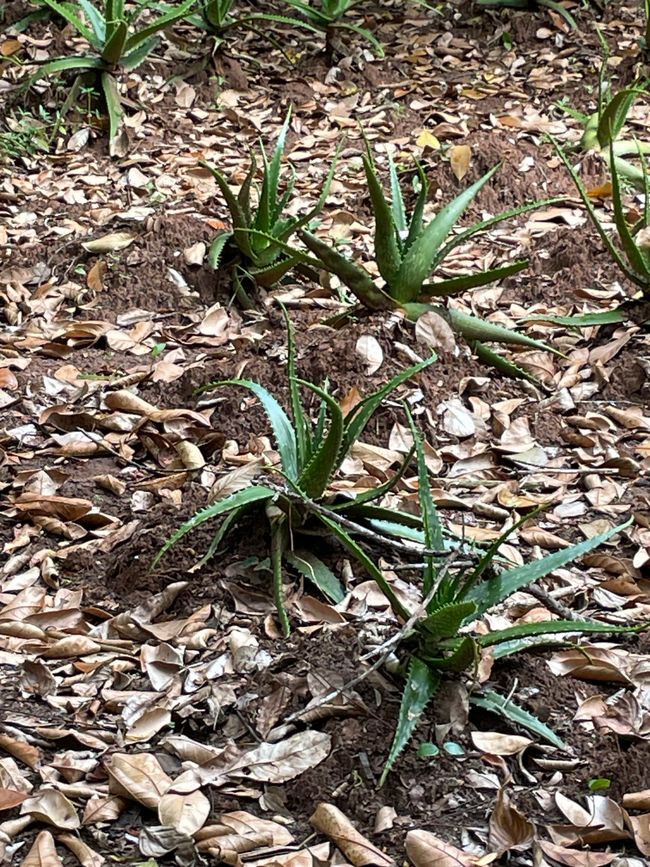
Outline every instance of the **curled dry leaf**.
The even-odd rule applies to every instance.
[[[126,805],[124,800],[116,796],[93,796],[86,804],[82,820],[82,825],[90,825],[113,821],[118,818]]]
[[[415,336],[417,341],[442,354],[454,355],[457,346],[454,333],[445,319],[433,311],[427,311],[417,319],[415,326]]]
[[[637,847],[642,854],[646,856],[650,856],[650,812],[639,816],[628,816],[629,822],[634,838]]]
[[[158,813],[161,825],[173,828],[180,833],[190,836],[194,835],[205,823],[210,812],[210,801],[198,790],[187,795],[175,794],[166,794],[159,800]]]
[[[21,867],[63,867],[63,863],[57,853],[53,837],[49,831],[45,830],[39,833],[27,855],[22,862]]]
[[[281,783],[291,780],[307,770],[316,766],[327,757],[331,748],[331,737],[323,732],[306,730],[278,743],[263,743],[254,749],[244,753],[237,762],[234,768],[230,769],[231,774],[262,782]]]
[[[72,834],[61,834],[57,836],[57,841],[67,847],[75,856],[82,867],[101,867],[105,863],[105,859],[80,839]]]
[[[316,829],[331,839],[332,841],[355,867],[364,867],[369,864],[375,867],[387,867],[394,864],[393,860],[378,849],[366,838],[357,831],[345,814],[332,804],[320,803],[311,817],[310,822]]]
[[[466,438],[472,436],[476,433],[476,427],[472,413],[468,410],[458,398],[454,398],[441,404],[438,411],[442,411],[443,419],[443,427],[446,432],[460,438]]]
[[[429,832],[420,830],[408,831],[405,844],[406,852],[414,867],[476,867],[480,860],[471,854],[466,853]]]
[[[568,849],[562,846],[546,841],[539,841],[538,845],[547,856],[560,864],[570,867],[607,867],[613,860],[616,856],[615,853],[607,853],[587,851],[577,851],[574,849]]]
[[[623,806],[625,809],[650,810],[650,789],[628,793],[623,796]]]
[[[471,733],[472,740],[476,748],[481,751],[487,753],[500,756],[513,755],[523,752],[532,743],[531,739],[521,736],[509,735],[496,732],[482,732],[476,731]]]
[[[72,803],[62,792],[49,788],[43,788],[35,795],[22,802],[21,809],[21,815],[30,815],[33,819],[53,826],[59,829],[74,830],[80,827],[80,820]]]
[[[114,233],[110,233],[90,241],[82,243],[82,247],[88,252],[97,254],[115,252],[127,248],[135,239],[135,235],[128,232],[118,232]]]
[[[13,789],[0,788],[0,812],[2,811],[9,810],[21,804],[27,798],[27,794]]]
[[[514,849],[519,850],[529,848],[533,841],[535,834],[534,825],[518,810],[511,804],[506,791],[502,787],[498,794],[494,810],[489,821],[489,835],[488,840],[490,849],[496,852],[499,856],[506,852]]]
[[[383,351],[379,343],[376,338],[370,335],[361,335],[356,342],[356,351],[366,363],[366,374],[370,375],[376,372],[381,366],[383,362]]]
[[[109,790],[114,794],[127,797],[138,802],[151,809],[156,809],[162,796],[166,793],[172,782],[171,778],[165,773],[156,757],[150,754],[129,755],[125,754],[114,754],[106,768],[109,775]]]

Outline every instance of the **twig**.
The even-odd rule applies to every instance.
[[[285,726],[301,718],[304,714],[312,712],[323,705],[335,700],[346,691],[353,688],[382,666],[392,652],[407,635],[415,624],[425,612],[435,593],[440,582],[444,578],[456,558],[457,552],[453,551],[449,556],[447,561],[440,571],[436,584],[427,595],[396,634],[382,644],[365,655],[360,657],[360,661],[364,661],[380,653],[379,658],[367,669],[340,687],[332,691],[306,707],[292,714],[283,721]]]
[[[580,616],[557,600],[547,591],[539,586],[534,585],[525,588],[525,591],[541,602],[547,607],[549,611],[564,619],[575,621],[581,619]]]
[[[440,557],[449,557],[452,552],[445,550],[434,550],[425,548],[418,543],[410,545],[389,538],[342,516],[340,512],[329,509],[299,493],[295,493],[271,482],[264,482],[265,485],[288,499],[301,504],[310,512],[323,515],[338,523],[343,527],[352,531],[358,535],[372,540],[375,544],[385,546],[404,553]]]

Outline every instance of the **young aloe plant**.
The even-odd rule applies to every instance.
[[[631,524],[630,520],[595,537],[519,567],[493,575],[499,548],[518,525],[510,529],[492,544],[475,567],[466,572],[453,572],[440,557],[426,556],[423,576],[422,595],[427,602],[425,612],[407,637],[408,666],[396,732],[381,779],[382,785],[402,750],[407,746],[424,711],[446,676],[476,670],[483,651],[489,648],[492,657],[497,659],[539,646],[557,642],[561,636],[594,633],[621,633],[646,629],[647,623],[637,627],[620,627],[592,620],[557,620],[528,623],[485,633],[475,631],[471,626],[490,609],[555,570],[580,558]],[[442,529],[432,497],[422,441],[413,421],[409,418],[417,455],[420,498],[425,545],[429,549],[437,549],[442,538]],[[555,734],[529,714],[491,690],[477,696],[476,704],[501,713],[552,742],[561,743]]]
[[[620,169],[614,152],[615,136],[611,131],[609,138],[610,166],[614,220],[618,237],[618,246],[603,225],[588,193],[566,154],[557,142],[554,142],[557,151],[574,182],[590,219],[613,260],[625,276],[640,289],[640,295],[645,299],[650,291],[650,175],[645,154],[639,142],[639,155],[644,195],[644,203],[641,216],[635,223],[628,224],[627,214],[623,199],[621,179],[619,173]]]
[[[271,34],[263,29],[264,24],[279,23],[313,31],[318,30],[306,21],[295,18],[268,12],[235,14],[235,0],[199,0],[200,14],[191,16],[189,20],[215,37],[217,44],[223,41],[229,31],[236,29],[248,29],[263,37],[275,42]]]
[[[174,23],[187,17],[195,0],[184,0],[149,23],[138,27],[137,23],[141,12],[151,4],[147,3],[137,4],[132,13],[125,10],[125,0],[105,0],[101,10],[89,0],[80,0],[75,4],[61,0],[42,0],[46,5],[66,20],[90,44],[91,53],[78,56],[59,58],[42,64],[37,71],[27,79],[26,86],[31,86],[34,82],[46,77],[70,71],[77,73],[95,72],[105,100],[109,121],[110,150],[112,154],[123,115],[121,99],[116,73],[121,70],[130,71],[139,66],[157,45],[159,33]]]
[[[428,282],[430,275],[438,269],[451,251],[470,238],[504,220],[559,200],[553,199],[521,206],[477,223],[451,237],[451,233],[461,216],[498,169],[494,167],[447,205],[428,224],[424,225],[423,214],[429,191],[428,179],[418,163],[419,190],[412,214],[408,217],[394,161],[389,157],[391,203],[386,198],[368,145],[363,164],[375,218],[374,250],[376,263],[385,285],[380,289],[367,271],[309,232],[301,231],[299,236],[305,245],[321,262],[321,266],[337,276],[364,306],[374,310],[403,309],[410,318],[416,319],[427,310],[433,310],[445,318],[451,326],[465,337],[481,357],[510,374],[524,376],[523,371],[487,347],[488,342],[512,344],[539,349],[548,349],[545,345],[519,333],[440,304],[432,304],[431,299],[442,299],[510,276],[527,267],[527,260],[469,275]]]
[[[574,18],[568,10],[560,3],[555,0],[538,0],[534,3],[529,0],[477,0],[478,5],[482,6],[503,7],[513,8],[526,11],[527,10],[535,9],[537,4],[541,7],[546,8],[560,15],[573,30],[577,29],[577,24]]]
[[[312,6],[305,0],[285,0],[293,8],[303,13],[309,22],[317,29],[326,32],[327,50],[330,55],[332,51],[332,39],[337,31],[348,31],[353,32],[361,36],[374,47],[379,58],[384,58],[384,50],[380,41],[367,29],[343,20],[343,17],[357,5],[358,0],[322,0],[319,7]]]
[[[257,162],[254,155],[250,154],[250,169],[238,193],[234,192],[224,175],[216,168],[204,162],[200,163],[212,173],[228,207],[233,229],[218,235],[211,245],[208,262],[212,268],[227,267],[231,272],[236,296],[241,306],[248,310],[255,306],[250,294],[255,285],[270,287],[279,281],[297,263],[307,264],[309,259],[297,251],[287,252],[286,241],[298,230],[311,222],[321,209],[329,192],[336,164],[334,160],[317,203],[308,213],[300,217],[286,216],[284,212],[293,192],[295,181],[294,170],[282,191],[280,181],[282,159],[291,113],[289,112],[280,131],[274,152],[270,160],[262,144],[260,146],[263,174],[261,190],[254,190],[254,181],[257,169]]]
[[[183,524],[165,544],[154,560],[154,565],[174,545],[195,528],[220,516],[225,517],[201,563],[206,562],[216,551],[225,537],[252,507],[266,515],[270,533],[270,556],[275,600],[283,632],[289,633],[289,620],[284,601],[283,582],[283,561],[289,563],[334,602],[341,601],[344,595],[337,578],[326,565],[308,550],[302,551],[298,544],[301,534],[316,527],[337,538],[359,561],[384,592],[396,612],[405,617],[406,611],[380,570],[354,538],[355,530],[370,529],[395,535],[419,524],[419,520],[408,514],[382,508],[376,504],[398,481],[410,459],[410,454],[396,476],[383,484],[351,499],[328,498],[328,487],[352,445],[356,442],[379,405],[402,384],[435,361],[435,355],[395,376],[389,383],[362,400],[345,415],[339,404],[326,389],[299,379],[296,368],[295,340],[292,327],[285,311],[288,334],[288,373],[291,416],[286,413],[272,394],[258,383],[246,379],[212,383],[204,388],[211,389],[227,385],[244,387],[258,398],[270,421],[279,448],[281,484],[252,485],[210,505]],[[321,399],[316,423],[312,422],[300,396],[301,387]]]

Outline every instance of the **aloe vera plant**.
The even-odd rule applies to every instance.
[[[235,0],[199,0],[199,14],[191,16],[189,20],[215,37],[218,43],[224,39],[229,31],[246,28],[274,43],[274,37],[264,28],[264,24],[283,24],[310,30],[317,30],[310,23],[296,18],[269,12],[249,12],[241,14],[236,13]]]
[[[574,17],[571,14],[561,3],[556,0],[477,0],[478,5],[483,6],[502,7],[506,7],[525,11],[534,10],[537,6],[548,9],[560,15],[573,30],[577,29],[577,24]]]
[[[493,658],[497,659],[539,646],[557,642],[563,636],[596,633],[623,633],[646,628],[646,624],[636,627],[619,627],[593,620],[554,620],[528,623],[486,633],[475,630],[473,626],[488,610],[552,572],[580,558],[631,524],[631,520],[600,535],[521,566],[494,574],[498,550],[512,532],[531,516],[526,516],[514,527],[508,530],[489,547],[475,566],[465,571],[449,569],[445,560],[431,555],[425,557],[422,586],[425,610],[407,637],[406,683],[403,692],[397,728],[381,779],[383,783],[401,752],[408,744],[425,709],[438,690],[444,677],[476,670],[483,652],[489,649]],[[442,539],[442,528],[431,493],[422,440],[413,422],[409,419],[415,442],[424,539],[427,549],[437,549]],[[476,696],[475,704],[505,715],[553,743],[562,743],[554,733],[529,714],[492,690],[487,689]]]
[[[237,194],[221,171],[205,162],[201,163],[214,177],[230,213],[232,230],[219,234],[210,246],[208,262],[213,269],[226,268],[230,271],[236,296],[241,306],[247,309],[255,307],[250,293],[256,286],[269,287],[281,280],[297,263],[309,264],[309,258],[298,251],[293,251],[285,244],[294,233],[311,222],[321,209],[329,192],[336,164],[334,159],[317,204],[307,213],[301,217],[285,215],[284,211],[293,193],[295,182],[295,171],[281,190],[281,176],[282,160],[291,114],[290,110],[279,133],[273,154],[270,158],[260,144],[263,178],[260,191],[253,188],[258,165],[254,154],[250,153],[250,169]]]
[[[407,457],[402,468],[392,479],[351,499],[328,497],[328,487],[350,448],[359,437],[379,405],[401,385],[435,361],[434,355],[396,375],[389,383],[362,400],[346,414],[328,390],[299,379],[296,367],[295,341],[292,327],[285,312],[288,334],[288,370],[291,416],[286,413],[272,394],[258,383],[246,379],[212,383],[204,388],[211,389],[227,385],[245,388],[258,398],[272,425],[280,458],[279,484],[255,484],[219,500],[196,514],[179,528],[158,553],[153,565],[187,534],[202,524],[220,517],[224,518],[202,563],[211,558],[226,536],[249,510],[255,509],[267,518],[270,540],[269,546],[275,600],[283,632],[289,633],[289,620],[284,601],[283,582],[283,563],[288,562],[334,602],[341,601],[344,595],[337,578],[326,565],[307,549],[302,551],[299,541],[303,533],[312,531],[316,527],[339,540],[375,580],[400,616],[405,616],[405,609],[378,567],[355,540],[355,530],[374,528],[378,532],[397,535],[419,525],[419,520],[412,515],[382,508],[376,503],[398,482],[412,455]],[[312,422],[299,394],[302,387],[321,399],[316,422]]]
[[[304,0],[285,0],[292,8],[301,11],[314,28],[321,30],[326,34],[327,51],[331,54],[332,50],[332,39],[337,31],[349,31],[361,36],[372,45],[380,58],[384,58],[384,50],[382,44],[368,29],[344,20],[344,16],[357,5],[358,0],[322,0],[319,7],[314,6]]]
[[[644,203],[640,217],[632,223],[628,223],[627,211],[624,203],[620,169],[614,150],[614,135],[610,134],[609,142],[613,216],[618,240],[618,245],[603,224],[585,187],[564,150],[554,141],[556,149],[572,178],[589,217],[610,255],[625,277],[638,287],[641,298],[646,298],[650,290],[650,175],[645,154],[640,142],[638,154],[640,161],[644,195]]]
[[[125,7],[125,0],[105,0],[102,8],[98,8],[89,0],[78,0],[77,4],[64,0],[42,0],[48,7],[58,14],[78,32],[89,44],[92,53],[70,57],[62,57],[42,64],[37,71],[27,79],[26,87],[41,79],[67,72],[74,72],[78,75],[90,72],[95,73],[105,100],[109,122],[110,147],[113,152],[123,114],[120,91],[116,75],[120,70],[129,71],[138,67],[157,45],[159,33],[174,23],[187,17],[195,0],[184,0],[150,22],[138,27],[138,20],[143,10],[152,4],[146,3],[137,4],[132,12],[128,12]]]
[[[419,190],[412,214],[408,216],[394,161],[389,157],[391,203],[385,195],[368,145],[363,163],[375,220],[374,255],[384,286],[379,288],[366,269],[347,258],[338,251],[308,231],[300,231],[299,236],[310,252],[321,262],[321,266],[337,276],[350,290],[362,305],[373,310],[403,309],[409,318],[416,319],[427,310],[434,310],[467,339],[479,356],[509,374],[525,376],[524,372],[488,347],[487,342],[511,344],[538,349],[548,349],[545,345],[525,335],[467,314],[445,305],[444,300],[466,290],[486,285],[514,274],[528,266],[525,260],[473,274],[429,282],[430,275],[438,270],[447,256],[462,243],[502,221],[559,200],[553,199],[524,205],[484,220],[454,235],[452,231],[463,214],[497,170],[497,165],[440,210],[433,220],[425,225],[423,217],[429,191],[428,181],[422,167],[417,163]],[[432,299],[443,302],[433,304]]]

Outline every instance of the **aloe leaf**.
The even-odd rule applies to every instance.
[[[403,383],[412,378],[437,360],[436,354],[432,353],[428,358],[408,368],[394,377],[384,386],[358,403],[346,417],[342,459],[349,450],[354,442],[358,439],[372,416],[382,402]]]
[[[368,145],[368,153],[362,158],[375,221],[374,244],[376,262],[381,275],[390,288],[397,277],[401,263],[401,254],[397,239],[397,229],[393,216],[393,212],[385,197],[377,176],[376,168]]]
[[[242,212],[244,221],[244,225],[248,226],[252,225],[251,202],[251,192],[253,181],[255,177],[257,169],[257,162],[254,153],[249,151],[250,164],[250,168],[237,195],[237,200]]]
[[[624,322],[626,318],[621,310],[616,309],[612,310],[599,312],[578,314],[565,316],[549,314],[529,314],[520,318],[519,321],[526,322],[534,321],[567,326],[577,328],[584,328]]]
[[[448,297],[464,291],[499,281],[520,272],[528,267],[528,260],[523,260],[510,265],[458,277],[444,279],[432,284],[424,284],[420,293],[420,297]]]
[[[542,208],[566,202],[566,196],[557,196],[531,202],[502,212],[498,214],[473,224],[452,237],[448,243],[439,251],[434,260],[434,269],[448,256],[451,251],[477,235],[502,222]]]
[[[34,73],[28,77],[22,86],[29,87],[37,81],[48,76],[62,72],[69,71],[81,71],[93,69],[100,70],[104,68],[103,62],[99,57],[85,56],[62,58],[40,65]]]
[[[391,291],[395,298],[401,301],[413,300],[417,296],[431,269],[437,252],[443,242],[448,236],[458,220],[473,201],[482,187],[492,178],[499,166],[495,166],[441,210],[416,239],[404,257],[394,286]]]
[[[560,3],[555,0],[538,0],[540,6],[548,8],[560,15],[567,23],[572,30],[577,30],[578,26],[576,20],[566,8]]]
[[[208,255],[208,266],[216,271],[219,267],[221,257],[224,249],[233,236],[233,232],[222,232],[215,238],[210,247]]]
[[[423,630],[438,640],[456,637],[463,623],[473,617],[476,611],[476,603],[469,601],[462,601],[445,604],[430,613],[418,623],[418,631]]]
[[[121,20],[115,22],[107,36],[107,40],[101,52],[101,56],[105,63],[110,67],[116,66],[120,61],[124,52],[128,29],[125,21]]]
[[[425,173],[419,161],[415,161],[419,180],[419,189],[414,208],[410,221],[408,229],[408,234],[404,246],[405,251],[409,249],[422,232],[424,210],[429,194],[429,184]]]
[[[419,431],[415,425],[412,415],[407,405],[404,406],[413,438],[416,451],[418,472],[418,490],[423,529],[426,548],[432,550],[441,550],[443,546],[443,533],[438,513],[433,500],[422,438]],[[432,555],[426,555],[423,577],[423,595],[427,597],[433,588],[437,578],[438,571],[435,559]],[[435,605],[435,601],[431,599],[430,606]]]
[[[405,236],[408,231],[408,225],[405,207],[397,170],[392,155],[388,152],[388,160],[391,194],[391,205],[393,222],[398,232],[400,237]]]
[[[155,567],[166,552],[185,536],[197,527],[214,518],[252,503],[273,499],[276,495],[273,490],[264,486],[254,485],[236,492],[222,500],[214,503],[195,514],[178,529],[165,543],[154,559],[151,568]]]
[[[385,56],[385,52],[382,44],[369,30],[358,25],[346,22],[337,22],[334,26],[338,29],[348,30],[361,36],[375,48],[378,58],[382,60]]]
[[[621,634],[632,633],[640,631],[640,626],[617,626],[603,622],[584,620],[551,620],[539,622],[522,624],[478,636],[477,640],[481,647],[488,647],[511,641],[515,639],[566,633],[604,633]],[[645,627],[650,626],[649,622]]]
[[[378,567],[345,529],[336,521],[322,514],[317,514],[318,519],[329,528],[348,550],[361,564],[374,580],[388,600],[395,614],[405,621],[409,619],[409,612],[403,605]]]
[[[138,68],[148,56],[157,46],[159,42],[159,38],[155,36],[137,45],[138,46],[127,53],[121,58],[120,65],[126,71],[130,71]]]
[[[219,170],[204,161],[200,161],[200,165],[207,169],[213,176],[225,200],[229,210],[234,229],[233,236],[240,250],[248,259],[252,260],[254,255],[251,246],[249,235],[245,232],[240,232],[236,230],[247,229],[249,225],[245,213],[238,200],[227,181]]]
[[[475,640],[472,636],[466,635],[455,641],[452,651],[445,656],[429,656],[426,644],[426,637],[422,636],[418,652],[423,659],[432,667],[441,671],[460,673],[476,665],[478,657],[478,648]],[[440,649],[436,642],[432,642],[431,654],[438,653]]]
[[[308,463],[301,472],[296,485],[310,498],[320,498],[324,492],[334,472],[338,468],[344,429],[343,415],[339,404],[324,390],[307,381],[297,380],[298,384],[310,390],[321,398],[326,404],[329,410],[330,422],[328,433],[312,455]]]
[[[329,245],[310,233],[303,230],[298,232],[300,238],[308,249],[319,259],[321,267],[336,275],[352,292],[358,300],[371,310],[389,310],[394,306],[392,298],[377,287],[366,270],[360,267],[335,250]]]
[[[571,177],[581,198],[590,219],[611,257],[622,272],[634,282],[638,282],[638,276],[632,271],[604,228],[600,220],[592,202],[584,186],[560,145],[554,138],[549,137]]]
[[[644,260],[632,236],[626,220],[618,171],[614,163],[610,145],[612,189],[612,200],[615,223],[621,244],[631,266],[638,275],[643,275],[646,282],[648,277]]]
[[[101,46],[96,38],[93,30],[86,25],[80,17],[76,15],[73,9],[66,3],[61,3],[56,0],[44,0],[45,4],[62,17],[75,28],[82,37],[91,45],[98,50]]]
[[[123,115],[121,99],[117,82],[114,76],[108,72],[102,72],[101,77],[101,81],[107,108],[109,120],[109,148],[111,148],[118,135]]]
[[[478,606],[476,616],[480,616],[488,610],[519,590],[524,588],[557,569],[580,558],[628,527],[633,523],[631,519],[626,522],[610,529],[592,538],[553,553],[543,558],[504,572],[495,578],[477,585],[468,592],[467,598],[476,602]]]
[[[144,41],[148,39],[174,23],[183,19],[187,16],[194,4],[195,0],[186,0],[177,7],[172,9],[164,15],[158,17],[150,24],[133,34],[127,39],[125,47],[126,51],[131,51]]]
[[[269,288],[273,286],[285,276],[295,265],[298,260],[289,256],[288,258],[283,258],[273,264],[251,270],[251,274],[257,284],[262,287]]]
[[[203,391],[226,385],[243,387],[251,391],[259,400],[270,421],[277,444],[283,470],[290,481],[296,483],[299,477],[300,471],[298,459],[296,436],[294,428],[289,418],[274,396],[266,389],[258,383],[243,379],[236,380],[224,380],[208,384],[200,389]]]
[[[90,23],[94,33],[95,39],[92,44],[96,47],[100,46],[104,43],[106,35],[106,23],[103,16],[89,0],[78,0],[79,5]]]
[[[357,503],[357,498],[346,500],[342,503],[336,503],[329,508],[333,511],[340,511],[347,515],[365,519],[375,523],[380,521],[390,523],[396,527],[417,528],[417,541],[423,543],[422,523],[420,515],[403,512],[392,508],[384,507],[366,501],[360,504]]]
[[[223,520],[217,532],[214,536],[205,554],[196,565],[195,569],[198,570],[202,568],[212,559],[219,548],[223,540],[246,512],[248,511],[250,506],[254,504],[255,500],[252,504],[245,504],[238,507],[229,512]]]
[[[287,333],[288,360],[287,367],[291,412],[296,437],[297,457],[297,465],[299,470],[304,467],[311,453],[311,449],[309,441],[309,421],[301,400],[298,382],[296,351],[295,329],[285,306],[280,304]]]
[[[511,699],[501,695],[493,690],[486,690],[480,695],[470,695],[469,700],[471,704],[493,713],[499,714],[514,723],[528,730],[538,737],[561,749],[567,749],[567,746],[555,732],[526,710],[513,703]]]
[[[601,149],[609,147],[610,143],[617,139],[625,124],[630,109],[638,96],[643,94],[642,89],[632,88],[626,88],[617,92],[605,107],[600,116],[597,131],[598,142]]]
[[[397,727],[387,761],[382,773],[379,784],[383,785],[396,760],[409,743],[413,735],[422,714],[440,686],[441,678],[439,674],[431,670],[427,664],[417,658],[413,658],[410,663],[407,678],[402,697]]]
[[[277,218],[278,190],[282,159],[291,116],[290,109],[280,130],[272,158],[269,163],[263,146],[261,150],[264,167],[264,175],[258,210],[259,222],[256,221],[256,228],[266,232],[270,230]]]
[[[481,342],[489,342],[518,345],[538,350],[551,352],[558,356],[563,357],[561,352],[539,341],[500,325],[486,321],[452,308],[444,309],[444,317],[449,321],[451,326],[458,331],[468,340],[477,340]],[[436,312],[440,312],[440,308],[432,307]]]
[[[489,365],[504,375],[513,378],[526,380],[538,386],[541,385],[540,381],[532,374],[524,369],[513,361],[504,357],[504,356],[479,341],[470,341],[470,345],[477,358],[484,363]]]
[[[338,577],[320,559],[310,552],[303,550],[296,551],[286,551],[284,556],[286,561],[291,565],[312,584],[328,599],[335,604],[339,603],[346,597]]]

